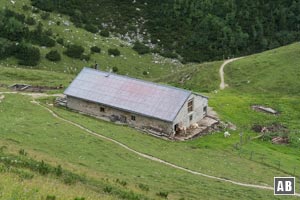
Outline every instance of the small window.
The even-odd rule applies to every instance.
[[[207,106],[203,107],[203,112],[206,113],[207,113]]]
[[[192,99],[188,101],[188,112],[192,112],[193,110],[193,99]]]
[[[131,118],[132,121],[135,121],[136,119],[136,117],[132,115]]]
[[[100,107],[100,112],[105,112],[105,108],[104,107]]]
[[[189,118],[190,121],[194,120],[193,119],[193,115],[190,115]]]

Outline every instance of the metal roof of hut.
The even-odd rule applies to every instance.
[[[89,68],[83,68],[82,70],[65,91],[64,94],[70,96],[97,103],[118,109],[166,121],[172,122],[175,118],[185,102],[192,93],[189,91],[169,86],[158,84],[137,79],[97,70]]]

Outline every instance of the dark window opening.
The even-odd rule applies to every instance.
[[[131,118],[132,121],[135,121],[136,119],[136,117],[132,115]]]
[[[175,124],[174,127],[175,135],[180,133],[179,124]]]
[[[193,110],[193,99],[192,99],[188,101],[188,112],[192,112]]]
[[[193,119],[193,115],[190,115],[189,118],[190,121],[194,120]]]
[[[105,112],[105,108],[104,107],[100,107],[100,112]]]
[[[203,107],[203,112],[206,113],[207,113],[207,106]]]

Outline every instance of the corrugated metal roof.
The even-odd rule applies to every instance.
[[[135,113],[159,119],[170,122],[174,120],[177,114],[187,99],[192,93],[189,91],[173,87],[161,85],[154,83],[136,79],[88,68],[84,68],[67,89],[64,94],[109,106]]]

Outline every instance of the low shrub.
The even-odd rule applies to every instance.
[[[74,198],[74,200],[85,200],[85,198],[83,197],[78,197]]]
[[[70,173],[67,173],[63,178],[64,183],[70,185],[75,184],[78,179],[79,178],[75,175]]]
[[[93,25],[89,24],[87,24],[87,26],[86,24],[84,28],[88,31],[92,33],[97,33],[99,31],[97,27]]]
[[[52,36],[53,34],[53,33],[52,29],[47,29],[45,32],[46,35],[48,36]]]
[[[80,59],[84,51],[84,48],[83,47],[79,45],[76,45],[72,44],[74,45],[69,45],[67,49],[64,53],[65,54],[70,57],[73,58],[75,58]]]
[[[54,171],[56,175],[56,176],[60,176],[64,173],[63,172],[61,165],[58,165],[55,169],[54,167]]]
[[[168,196],[168,192],[165,192],[161,191],[157,193],[157,196],[159,196],[163,198],[167,198]]]
[[[148,186],[144,184],[139,184],[138,186],[141,190],[145,191],[149,191],[149,186]]]
[[[114,66],[112,69],[114,73],[117,73],[118,71],[118,67]]]
[[[0,59],[6,58],[10,56],[14,55],[18,48],[17,47],[13,42],[9,40],[4,38],[0,38]]]
[[[80,60],[82,60],[89,61],[90,59],[90,55],[82,54],[80,58]]]
[[[40,164],[38,166],[38,172],[43,175],[45,175],[49,173],[50,171],[49,165],[47,164],[42,160]]]
[[[150,48],[148,47],[144,44],[140,42],[136,42],[133,47],[133,51],[134,50],[139,54],[141,55],[144,54],[150,53]]]
[[[109,55],[118,56],[120,55],[120,51],[116,48],[114,49],[108,49],[108,53]]]
[[[101,36],[105,37],[109,37],[110,34],[108,30],[102,30],[100,33]]]
[[[64,45],[64,39],[62,38],[58,38],[56,41],[58,44],[63,45]]]
[[[161,52],[160,55],[164,57],[174,59],[178,58],[178,55],[177,54],[170,51],[163,51],[165,52]]]
[[[46,200],[56,200],[56,196],[54,195],[47,195]]]
[[[100,53],[101,52],[101,48],[96,46],[94,46],[90,48],[91,52],[94,53]]]
[[[103,191],[106,193],[111,193],[112,191],[112,187],[111,186],[108,186],[104,187]]]
[[[124,186],[128,185],[127,184],[127,182],[123,180],[116,179],[116,182],[121,185]]]
[[[26,153],[24,149],[20,149],[19,152],[20,155],[27,156],[27,151]]]
[[[40,50],[38,48],[31,46],[24,45],[20,45],[16,54],[16,58],[19,59],[19,62],[17,62],[21,65],[34,66],[38,64],[40,60],[41,55],[40,54]]]
[[[47,53],[45,57],[49,60],[52,61],[60,61],[61,60],[61,56],[59,52],[56,50],[51,50],[51,51]]]
[[[28,25],[35,25],[36,23],[35,19],[32,17],[28,17],[27,19],[26,17],[25,23]]]

